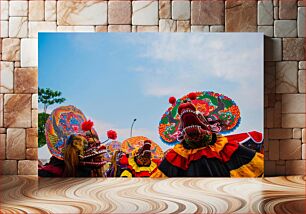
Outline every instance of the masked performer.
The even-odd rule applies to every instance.
[[[240,113],[238,108],[234,102],[226,96],[212,92],[199,92],[195,93],[191,93],[177,101],[174,98],[170,99],[172,106],[163,116],[160,126],[161,139],[169,144],[175,142],[174,148],[169,151],[159,166],[157,171],[150,177],[257,177],[263,174],[263,154],[240,144],[243,140],[247,139],[249,144],[254,138],[246,138],[241,135],[225,136],[221,134],[232,130],[237,127],[240,121]],[[257,132],[253,132],[253,135],[262,136]],[[254,143],[263,144],[258,142],[252,142]]]
[[[125,154],[119,159],[120,166],[125,167],[120,169],[120,177],[150,177],[157,169],[157,167],[163,157],[163,153],[161,148],[157,144],[145,137],[141,136],[132,137],[123,141],[122,146],[122,150]]]
[[[128,169],[128,155],[127,155],[123,152],[120,150],[116,150],[111,157],[110,165],[108,170],[106,172],[106,177],[120,177],[120,176],[124,170]]]
[[[101,168],[105,163],[103,154],[106,152],[105,148],[100,142],[96,131],[92,128],[93,124],[91,121],[87,121],[84,115],[80,110],[73,106],[63,106],[54,110],[49,117],[46,123],[45,128],[46,139],[49,150],[52,155],[48,164],[39,167],[38,175],[45,177],[79,177],[102,176]]]

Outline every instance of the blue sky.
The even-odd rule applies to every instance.
[[[160,119],[165,110],[169,107],[168,98],[173,95],[178,98],[192,91],[212,90],[216,92],[222,93],[236,101],[240,108],[242,120],[240,126],[234,133],[256,130],[263,132],[263,35],[258,33],[130,33],[39,33],[39,87],[60,90],[67,101],[61,105],[74,105],[81,109],[87,117],[95,122],[95,126],[102,140],[106,138],[106,131],[111,128],[117,131],[121,141],[129,137],[130,126],[134,118],[138,118],[132,135],[145,135],[161,145],[163,149],[169,148],[159,140],[157,127]],[[54,105],[48,111],[58,106]]]

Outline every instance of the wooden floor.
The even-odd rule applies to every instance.
[[[171,213],[175,212],[190,213],[278,213],[282,214],[287,213],[300,214],[305,212],[305,177],[301,176],[282,177],[251,179],[213,178],[181,179],[139,179],[111,178],[107,179],[99,178],[67,178],[69,179],[58,178],[54,179],[38,178],[34,176],[5,176],[0,178],[1,192],[1,213],[8,213],[88,213]]]

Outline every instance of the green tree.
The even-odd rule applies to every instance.
[[[38,114],[38,146],[41,147],[45,145],[46,144],[45,131],[45,124],[49,116],[49,114],[45,112],[47,112],[47,108],[51,105],[55,104],[59,104],[63,103],[66,99],[62,97],[61,96],[61,92],[52,90],[49,88],[43,89],[45,88],[38,88],[38,101],[44,105],[44,112]]]
[[[45,131],[45,124],[49,116],[49,114],[43,112],[38,114],[38,146],[41,147],[45,145],[46,144]]]
[[[43,89],[45,88],[38,88],[38,101],[44,105],[44,113],[48,112],[47,111],[47,109],[50,105],[63,103],[66,99],[62,97],[61,96],[62,93],[60,91],[56,91],[52,90],[49,88]]]

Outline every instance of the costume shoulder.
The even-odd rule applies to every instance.
[[[234,140],[228,141],[227,137],[219,136],[215,144],[201,148],[195,149],[186,149],[180,144],[176,145],[173,149],[169,151],[164,159],[161,163],[158,168],[165,176],[172,177],[208,177],[212,176],[223,177],[259,177],[263,172],[263,155],[238,143],[238,142]]]
[[[222,136],[218,136],[216,142],[212,145],[207,146],[196,149],[187,149],[181,144],[177,144],[173,149],[168,152],[165,158],[169,163],[184,170],[188,169],[189,166],[192,161],[195,161],[201,159],[202,157],[211,158],[216,158],[224,162],[228,161],[233,153],[237,150],[238,146],[237,142],[232,141],[228,141],[226,137]]]
[[[232,156],[231,158],[226,164],[229,169],[231,178],[232,177],[257,177],[262,175],[264,171],[264,155],[254,150],[248,148],[242,145],[239,145],[238,149],[236,151]]]

